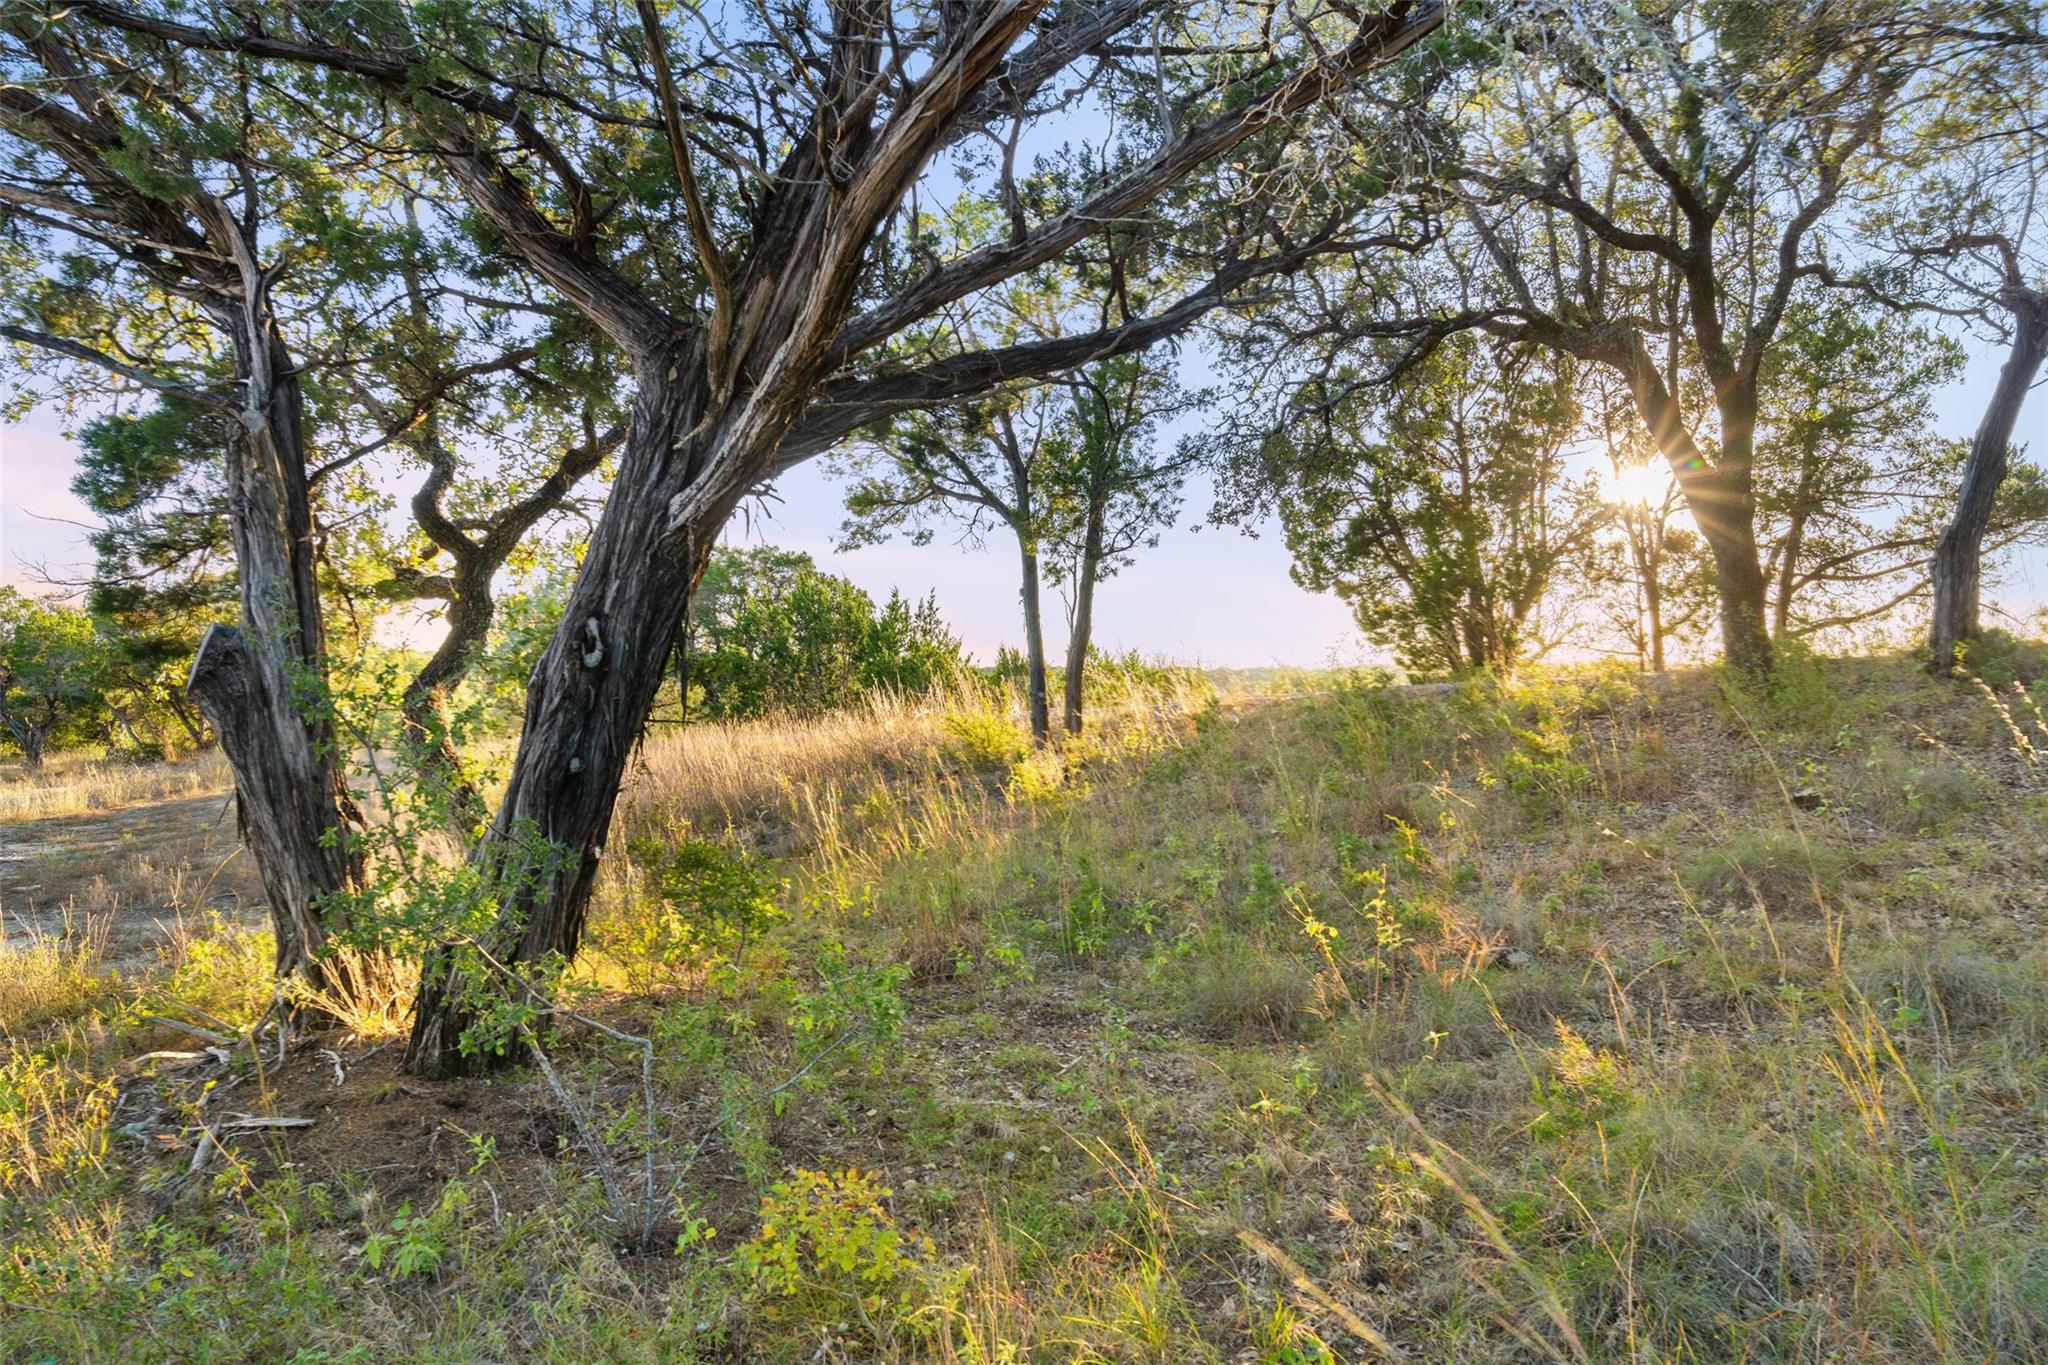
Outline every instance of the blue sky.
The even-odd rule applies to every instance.
[[[1272,527],[1255,539],[1202,524],[1209,505],[1208,488],[1199,481],[1188,489],[1182,521],[1136,564],[1103,586],[1096,606],[1099,644],[1215,666],[1318,665],[1361,662],[1378,656],[1359,636],[1345,607],[1332,597],[1304,592],[1289,579],[1287,550]],[[840,554],[833,545],[842,514],[840,489],[816,463],[783,478],[779,501],[749,527],[737,521],[727,537],[803,550],[879,597],[895,589],[913,597],[935,594],[943,614],[973,654],[989,659],[998,645],[1019,639],[1014,553],[998,540],[977,553],[940,540],[925,548],[896,543]],[[0,430],[0,581],[33,589],[35,565],[76,578],[91,566],[82,523],[90,516],[69,492],[76,447],[62,434],[70,421],[45,407]],[[1969,435],[2001,361],[1998,348],[1976,341],[1968,369],[1937,401],[1937,427],[1944,435]],[[1988,596],[1986,603],[2025,619],[2048,602],[2048,554],[2033,550]],[[2018,437],[2037,454],[2048,448],[2048,391],[2036,390],[2023,414]],[[1062,611],[1057,594],[1048,594],[1048,615]],[[1064,634],[1050,618],[1049,634]]]

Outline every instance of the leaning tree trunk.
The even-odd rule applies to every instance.
[[[1941,674],[1952,672],[1960,644],[1980,634],[1981,551],[1998,490],[2008,470],[2013,432],[2029,386],[2048,355],[2048,293],[2016,290],[2023,295],[2014,305],[2016,329],[2012,347],[1976,433],[1966,462],[1954,516],[1938,538],[1932,564],[1933,613],[1929,644],[1931,666]]]
[[[504,1060],[499,1046],[463,1046],[486,996],[503,994],[506,983],[490,979],[496,970],[573,957],[628,760],[659,692],[696,581],[707,563],[719,529],[747,486],[742,482],[679,528],[670,507],[684,470],[718,446],[717,423],[696,423],[702,392],[643,376],[613,487],[558,627],[530,680],[521,741],[501,804],[473,858],[497,903],[494,926],[431,956],[425,965],[405,1066],[416,1075],[443,1077],[480,1072]]]
[[[1790,626],[1791,604],[1798,586],[1797,567],[1799,558],[1804,549],[1803,542],[1808,513],[1802,506],[1791,514],[1782,551],[1772,603],[1772,635],[1775,640],[1787,638]]]

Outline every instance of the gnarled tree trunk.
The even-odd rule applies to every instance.
[[[462,1037],[476,1021],[476,989],[492,987],[465,969],[465,945],[507,966],[574,955],[626,765],[660,689],[694,587],[727,515],[746,487],[740,484],[681,527],[672,518],[670,502],[687,483],[686,470],[702,466],[723,430],[692,434],[705,394],[662,378],[658,371],[641,379],[616,479],[557,629],[530,679],[521,741],[502,802],[474,857],[499,905],[496,924],[479,941],[438,952],[426,964],[405,1065],[416,1074],[442,1077],[484,1070],[499,1059],[489,1051],[462,1051]]]
[[[2012,438],[2027,391],[2048,354],[2048,292],[2009,289],[2008,294],[2016,324],[2012,345],[1991,399],[1973,439],[1962,477],[1955,513],[1939,537],[1932,561],[1933,614],[1929,642],[1930,661],[1934,671],[1945,674],[1954,669],[1958,646],[1980,634],[1981,546],[1990,522],[1998,490],[2008,471]]]
[[[331,899],[359,884],[364,866],[355,838],[361,820],[340,768],[324,691],[325,657],[296,381],[282,347],[261,323],[261,303],[254,302],[234,328],[248,395],[242,433],[227,453],[227,488],[241,597],[241,626],[210,628],[195,658],[186,689],[216,734],[235,777],[239,823],[270,899],[279,975],[322,983],[319,955],[334,926]]]

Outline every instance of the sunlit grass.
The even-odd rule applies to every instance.
[[[41,770],[32,771],[17,764],[0,764],[0,821],[19,821],[117,810],[140,804],[227,791],[233,786],[225,758],[215,750],[181,760],[144,764],[60,754],[50,757]]]
[[[563,1359],[1369,1360],[1384,1340],[1417,1360],[2025,1360],[2048,1345],[2047,1173],[2048,959],[2022,909],[2048,870],[2048,827],[2017,696],[1930,681],[1907,660],[1796,662],[1769,699],[1696,673],[1653,684],[1604,668],[1410,691],[1341,676],[1265,701],[1163,687],[1104,702],[1088,740],[1033,755],[1013,702],[974,695],[879,703],[847,716],[655,734],[630,782],[569,999],[578,1011],[656,1040],[656,1178],[676,1182],[656,1256],[622,1257],[590,1147],[535,1076],[430,1088],[390,1072],[411,980],[390,972],[382,1006],[304,1052],[291,1102],[342,1139],[266,1138],[189,1177],[197,1122],[272,1093],[274,1057],[221,1072],[224,1099],[167,1084],[112,1108],[107,1082],[145,1048],[193,1049],[139,1019],[176,1001],[242,1028],[268,1010],[265,934],[189,915],[145,980],[111,985],[87,927],[0,962],[0,999],[20,1019],[0,1088],[0,1158],[13,1173],[0,1260],[0,1354],[78,1358],[345,1349],[492,1359],[544,1347]],[[549,1042],[561,1080],[634,1199],[644,1131],[637,1053],[570,1021]],[[689,838],[722,850],[774,886],[774,913],[736,937],[686,903],[652,927],[649,859]],[[737,1247],[794,1257],[786,1272],[741,1271]]]

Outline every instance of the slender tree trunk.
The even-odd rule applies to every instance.
[[[191,710],[176,689],[166,689],[163,693],[161,699],[190,738],[195,750],[204,750],[210,742],[206,729],[194,716]]]
[[[686,614],[678,633],[678,642],[675,652],[677,693],[679,708],[679,726],[687,727],[688,721],[689,695],[691,683],[692,656],[694,651],[694,627]]]
[[[1020,540],[1021,571],[1021,596],[1025,632],[1030,723],[1034,744],[1042,746],[1049,742],[1050,728],[1047,670],[1042,617],[1040,569],[1035,546],[1027,540]]]
[[[1645,581],[1645,606],[1648,625],[1649,662],[1651,671],[1660,675],[1666,669],[1662,612],[1661,586],[1653,566]]]
[[[1076,582],[1076,595],[1064,679],[1064,729],[1069,736],[1082,733],[1085,669],[1092,636],[1092,602],[1100,565],[1103,530],[1101,510],[1097,508],[1091,514]]]
[[[1975,436],[1966,462],[1954,515],[1938,539],[1932,562],[1933,613],[1929,639],[1930,665],[1944,675],[1954,669],[1958,646],[1980,635],[1981,551],[1998,490],[2007,473],[2013,434],[2029,386],[2048,355],[2048,295],[2037,291],[2011,291],[2020,296],[2013,306],[2016,327],[2012,347]]]
[[[1789,625],[1790,606],[1797,586],[1796,574],[1798,558],[1803,548],[1803,534],[1808,515],[1803,506],[1791,514],[1783,548],[1772,605],[1772,635],[1774,640],[1785,639]]]

